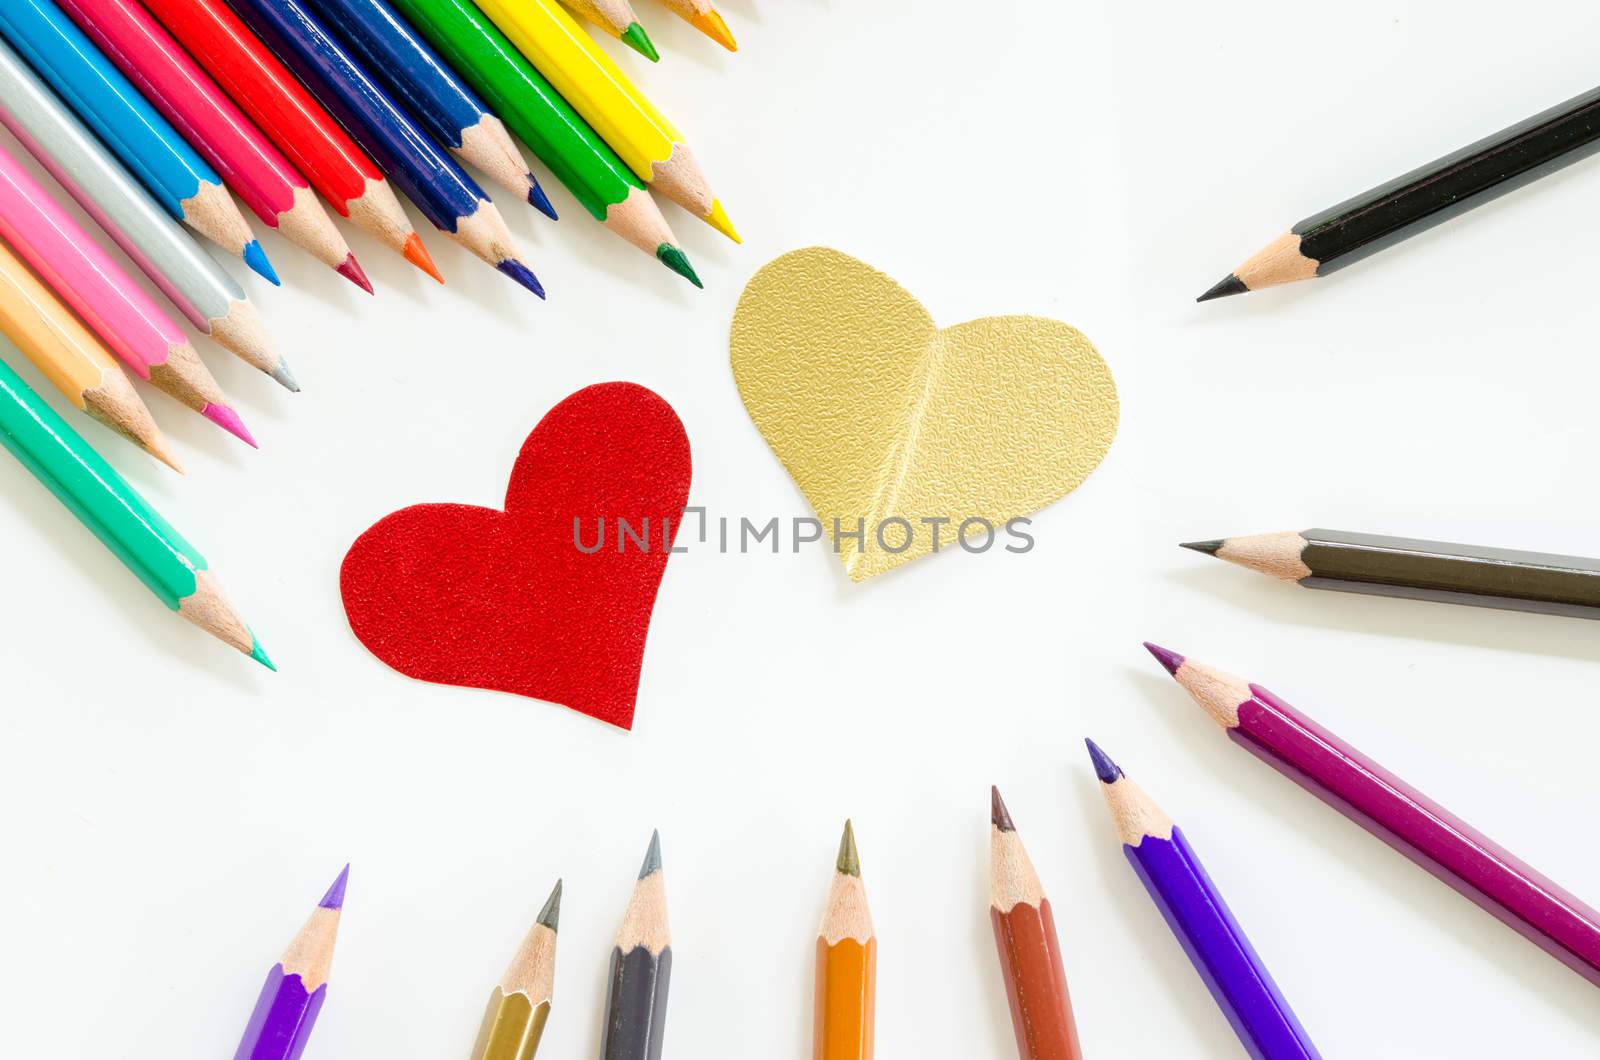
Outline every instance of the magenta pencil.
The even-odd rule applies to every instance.
[[[1147,649],[1233,740],[1312,792],[1591,982],[1600,985],[1600,914],[1399,778],[1262,687],[1186,659],[1173,651],[1146,643]]]
[[[349,872],[347,864],[279,961],[269,973],[236,1053],[235,1060],[297,1060],[304,1050],[326,996],[328,978]]]
[[[307,181],[137,0],[58,0],[64,10],[244,201],[260,220],[369,293],[371,284]]]

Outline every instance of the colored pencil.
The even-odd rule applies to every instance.
[[[738,51],[737,44],[723,18],[710,0],[661,0],[670,10],[731,52]]]
[[[224,598],[202,555],[187,542],[75,431],[14,372],[0,360],[0,442],[90,530],[171,610],[270,669],[273,665],[242,619]]]
[[[108,353],[7,247],[0,243],[0,329],[74,406],[176,470],[181,470],[144,403]]]
[[[1600,90],[1596,88],[1301,221],[1199,297],[1201,301],[1327,275],[1600,150]]]
[[[826,909],[817,941],[813,1060],[872,1060],[874,1052],[875,991],[877,943],[861,875],[860,863],[852,825],[847,819],[840,843]]]
[[[1577,557],[1319,529],[1183,543],[1182,547],[1211,555],[1246,568],[1310,588],[1453,603],[1501,609],[1600,619],[1600,560]]]
[[[611,954],[600,1060],[657,1060],[661,1056],[672,961],[671,944],[658,833],[654,832]]]
[[[236,1053],[235,1060],[299,1060],[326,998],[327,985],[348,878],[347,864],[274,967],[269,972]]]
[[[471,1060],[534,1060],[551,1007],[562,885],[559,880],[490,997]]]
[[[0,120],[198,329],[293,392],[300,389],[287,365],[274,348],[254,306],[238,283],[185,233],[4,42],[0,40]]]
[[[0,30],[12,45],[140,179],[155,198],[171,215],[233,254],[242,258],[252,269],[275,284],[279,282],[271,264],[216,172],[194,151],[52,0],[12,0],[0,5]]]
[[[436,280],[443,281],[426,248],[377,165],[307,91],[290,71],[248,30],[224,0],[140,0],[175,37],[342,217],[346,218]]]
[[[409,112],[434,139],[554,220],[556,213],[503,123],[391,6],[386,0],[310,0],[308,7],[334,31],[355,56]]]
[[[734,241],[740,240],[680,133],[554,0],[476,0],[477,4],[639,177]]]
[[[434,225],[513,280],[542,298],[545,292],[534,274],[522,260],[499,212],[475,182],[425,134],[301,0],[232,0],[233,6],[250,29],[280,56],[312,93]]]
[[[1122,842],[1125,855],[1250,1056],[1256,1060],[1319,1060],[1319,1053],[1246,936],[1181,829],[1092,741],[1086,741],[1103,795]]]
[[[217,171],[261,221],[370,294],[371,284],[308,184],[213,81],[136,0],[58,0],[75,22]]]
[[[635,14],[629,0],[563,0],[564,5],[574,13],[630,47],[653,62],[659,61],[659,53]]]
[[[991,883],[990,917],[1005,985],[1020,1060],[1081,1060],[1082,1056],[1051,905],[997,788],[991,788]]]
[[[0,147],[0,234],[117,357],[139,376],[247,442],[255,443],[183,332],[5,150]]]
[[[494,108],[512,130],[542,160],[588,212],[609,229],[700,287],[700,281],[644,184],[471,0],[393,0],[394,5]]]
[[[1600,913],[1589,907],[1396,776],[1264,688],[1196,663],[1157,645],[1145,645],[1190,695],[1237,743],[1331,805],[1588,980],[1600,986]]]

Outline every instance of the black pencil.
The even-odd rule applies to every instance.
[[[1445,602],[1500,609],[1600,619],[1600,560],[1320,529],[1299,532],[1272,533],[1182,544],[1184,548],[1203,552],[1256,571],[1310,588]]]
[[[601,1049],[601,1060],[660,1060],[672,961],[671,944],[658,833],[654,833],[612,950]]]
[[[1594,89],[1297,223],[1198,298],[1204,301],[1328,274],[1600,150],[1600,90]]]

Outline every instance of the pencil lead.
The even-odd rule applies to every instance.
[[[1231,273],[1222,280],[1217,283],[1196,299],[1197,302],[1205,302],[1214,299],[1246,293],[1250,290],[1235,274]]]
[[[731,52],[737,52],[738,48],[737,43],[719,12],[712,10],[693,17],[688,21],[703,33]]]
[[[719,200],[713,200],[711,211],[705,219],[707,223],[736,243],[742,245],[742,239],[732,224]]]
[[[1180,654],[1149,642],[1144,642],[1144,646],[1157,661],[1166,669],[1168,673],[1175,676],[1178,670],[1184,663],[1184,656]]]
[[[301,389],[295,377],[284,360],[280,359],[277,364],[271,372],[271,377],[291,392],[299,393]]]
[[[350,253],[339,265],[335,267],[335,271],[346,278],[369,294],[374,294],[372,285],[354,255]]]
[[[250,657],[273,672],[277,672],[277,668],[265,651],[252,631],[252,644]]]
[[[552,220],[559,220],[557,212],[534,174],[530,172],[526,175],[529,182],[528,202],[541,212]]]
[[[662,862],[659,835],[659,831],[655,830],[652,834],[650,844],[638,875],[638,879],[642,880],[654,873],[662,870]]]
[[[534,273],[518,260],[511,258],[501,260],[495,265],[498,270],[507,275],[542,299],[546,297],[545,291]]]
[[[1224,543],[1222,539],[1179,543],[1180,547],[1209,555],[1215,556]]]
[[[252,240],[244,245],[241,256],[248,266],[254,271],[271,282],[275,286],[281,286],[281,281],[266,255],[258,240]]]
[[[1096,773],[1100,781],[1105,784],[1111,784],[1124,775],[1119,766],[1091,739],[1085,738],[1085,743]]]
[[[991,823],[998,830],[1002,832],[1015,832],[1015,827],[1007,808],[996,786],[991,786]]]
[[[419,235],[413,231],[406,239],[402,248],[403,256],[416,267],[436,280],[440,285],[445,282]]]
[[[654,45],[642,25],[635,20],[619,35],[621,40],[631,48],[653,62],[659,62],[659,55]]]
[[[161,462],[179,474],[185,474],[184,470],[171,449],[164,435],[158,435],[150,440],[146,447],[147,451]]]
[[[656,248],[656,257],[670,269],[679,275],[687,279],[698,288],[703,289],[703,284],[693,268],[684,252],[679,248],[671,244],[663,243]]]
[[[861,872],[859,857],[851,820],[847,819],[844,825],[836,857],[836,871],[843,875],[860,878]]]
[[[332,910],[341,910],[344,901],[350,867],[348,862],[319,903],[319,907]]]
[[[559,878],[537,917],[535,922],[548,928],[553,932],[558,932],[560,907],[563,888],[563,881]]]
[[[235,411],[230,406],[214,403],[207,403],[201,414],[254,448],[260,449],[258,444]]]

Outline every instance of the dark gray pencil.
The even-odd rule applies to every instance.
[[[661,1057],[672,957],[658,832],[653,835],[612,951],[601,1048],[601,1060],[657,1060]]]
[[[1304,587],[1586,618],[1600,618],[1600,560],[1322,529],[1186,542],[1183,546]]]

